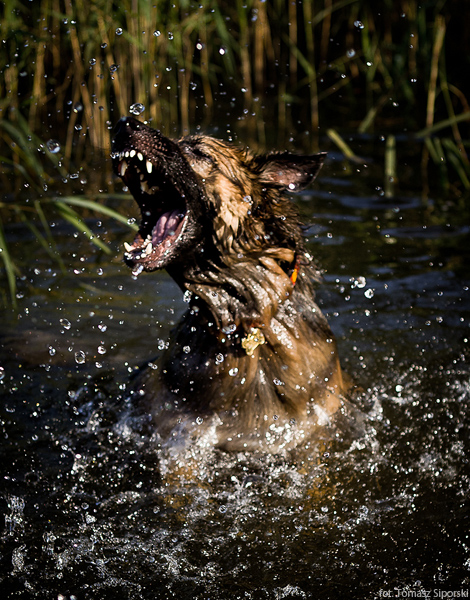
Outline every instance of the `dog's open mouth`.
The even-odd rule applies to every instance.
[[[134,240],[133,244],[125,243],[125,260],[133,265],[140,264],[147,270],[152,270],[161,266],[166,263],[172,248],[177,244],[184,231],[187,220],[187,208],[183,196],[174,185],[163,179],[158,165],[154,165],[151,160],[141,152],[131,148],[114,155],[114,159],[117,163],[116,170],[133,195],[141,210],[142,219],[139,231]]]
[[[141,211],[141,223],[137,234],[132,244],[126,242],[124,258],[137,274],[143,270],[151,271],[165,267],[171,262],[179,258],[194,237],[195,231],[195,220],[189,202],[191,194],[188,188],[188,179],[185,172],[187,168],[185,159],[175,150],[170,141],[155,130],[129,117],[121,120],[117,125],[112,154],[114,170],[127,186],[134,197]]]

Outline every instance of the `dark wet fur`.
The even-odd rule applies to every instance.
[[[186,294],[190,306],[172,334],[171,343],[158,364],[142,370],[135,383],[134,400],[152,415],[154,428],[163,442],[176,439],[209,444],[229,450],[257,449],[275,452],[300,445],[319,433],[339,407],[346,389],[339,363],[334,338],[326,320],[315,303],[314,285],[318,280],[318,271],[305,248],[297,210],[286,191],[299,191],[314,180],[326,155],[297,156],[286,153],[257,156],[230,144],[200,134],[174,141],[132,118],[121,119],[116,129],[113,150],[114,166],[142,209],[142,225],[133,245],[127,248],[125,259],[135,273],[165,268]]]

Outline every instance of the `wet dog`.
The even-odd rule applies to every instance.
[[[275,452],[297,446],[316,434],[339,408],[346,390],[333,335],[315,300],[314,288],[319,273],[305,247],[297,210],[286,193],[299,191],[312,182],[323,164],[325,154],[299,156],[281,152],[257,157],[246,150],[202,134],[173,140],[132,117],[119,120],[113,142],[113,165],[139,205],[142,217],[140,228],[132,244],[125,244],[125,260],[135,274],[165,268],[184,292],[189,308],[172,334],[172,341],[160,361],[142,370],[136,379],[134,397],[152,415],[153,425],[162,441],[180,438],[207,443],[228,450],[259,450]]]

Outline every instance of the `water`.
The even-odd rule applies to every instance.
[[[309,248],[327,271],[318,297],[338,339],[343,366],[365,390],[350,410],[354,419],[343,419],[307,450],[283,456],[231,455],[203,448],[158,447],[150,432],[125,418],[127,380],[137,365],[167,345],[171,328],[188,305],[166,274],[133,276],[117,257],[105,257],[63,225],[57,224],[57,241],[68,271],[64,276],[36,246],[27,230],[17,226],[8,232],[26,258],[25,279],[19,283],[19,314],[4,313],[0,355],[2,488],[0,502],[4,516],[0,551],[2,587],[8,598],[124,599],[157,598],[233,599],[425,597],[470,588],[470,541],[468,535],[469,457],[469,220],[464,205],[441,198],[424,203],[404,181],[398,197],[384,198],[373,170],[348,172],[333,153],[316,187],[297,198],[304,218],[308,223]],[[130,234],[109,223],[100,230],[118,255]]]

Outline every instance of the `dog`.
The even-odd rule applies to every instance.
[[[193,135],[174,140],[132,117],[123,117],[115,128],[112,150],[113,168],[136,200],[142,216],[140,227],[132,244],[125,243],[124,259],[135,275],[165,268],[182,290],[189,307],[172,334],[172,341],[157,365],[153,360],[136,375],[133,397],[152,417],[152,426],[164,444],[183,437],[191,443],[196,441],[229,451],[258,451],[276,453],[297,447],[322,430],[338,410],[349,390],[340,366],[335,340],[326,319],[315,302],[315,286],[319,279],[318,270],[306,249],[298,212],[287,193],[302,190],[316,178],[327,153],[304,156],[282,153],[260,155],[206,135]]]

